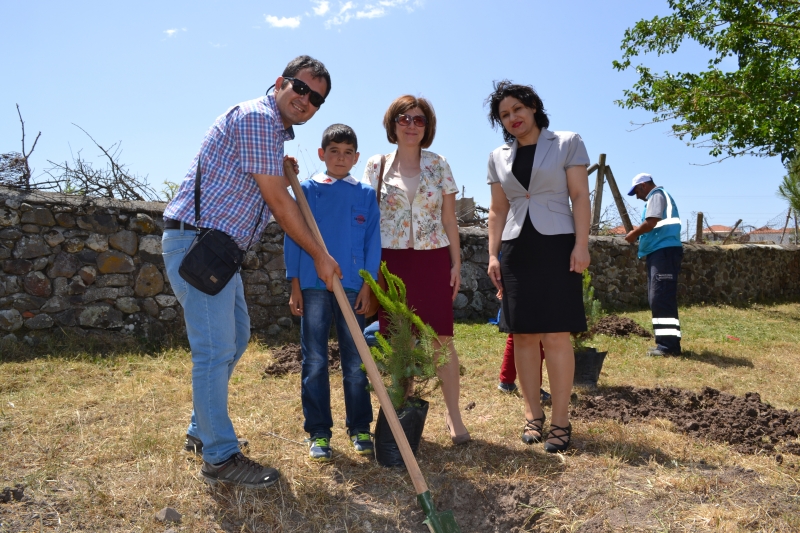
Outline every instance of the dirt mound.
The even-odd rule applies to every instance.
[[[591,329],[591,334],[603,334],[611,336],[622,337],[631,335],[635,335],[647,338],[651,338],[652,334],[630,318],[617,316],[612,314],[601,318]]]
[[[271,351],[275,361],[265,368],[264,373],[268,375],[275,376],[301,372],[302,358],[301,345],[292,343]],[[338,344],[334,343],[330,343],[328,347],[329,351],[329,370],[340,370],[340,353]]]
[[[514,532],[531,531],[523,528],[538,518],[537,508],[546,508],[547,495],[537,495],[539,487],[525,483],[491,483],[480,488],[468,483],[453,484],[452,479],[445,479],[441,476],[430,476],[432,484],[440,489],[437,493],[435,502],[438,510],[452,510],[461,531],[482,532]],[[408,525],[409,531],[420,531],[419,524],[424,516],[418,511],[416,522],[410,519]]]
[[[599,395],[583,397],[573,411],[574,416],[581,419],[610,418],[624,423],[651,418],[669,419],[679,431],[697,438],[702,438],[728,443],[739,452],[752,454],[761,451],[769,452],[779,450],[795,454],[800,453],[800,445],[792,441],[800,435],[800,412],[772,408],[769,404],[763,403],[758,393],[748,393],[743,397],[738,397],[707,387],[698,393],[675,388],[659,388],[651,389],[627,387],[614,387],[601,390]]]

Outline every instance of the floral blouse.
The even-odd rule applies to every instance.
[[[443,195],[457,193],[458,189],[448,164],[444,157],[429,151],[422,150],[420,164],[421,170],[419,186],[414,196],[413,205],[409,205],[408,195],[402,189],[384,180],[382,184],[380,210],[381,248],[404,249],[409,247],[412,225],[414,229],[414,249],[421,250],[437,249],[448,246],[450,242],[445,233],[442,218]],[[375,155],[369,159],[366,165],[363,181],[370,183],[373,188],[377,188],[380,165],[380,155]],[[396,152],[386,155],[384,176],[392,165]]]

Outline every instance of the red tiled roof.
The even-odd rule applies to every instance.
[[[626,235],[627,233],[623,225],[621,225],[608,230],[609,234],[616,235]]]
[[[732,227],[730,227],[722,225],[712,225],[706,229],[703,230],[703,233],[708,233],[713,231],[714,232],[719,233],[723,232],[728,233],[732,230]]]
[[[783,234],[783,228],[775,229],[767,227],[763,227],[749,232],[752,234]],[[795,230],[793,227],[786,227],[786,234],[792,233],[793,234]]]

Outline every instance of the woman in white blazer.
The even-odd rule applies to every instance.
[[[563,451],[570,445],[571,427],[568,410],[574,371],[574,356],[569,333],[587,330],[582,298],[582,272],[589,264],[588,238],[590,223],[590,207],[587,168],[590,160],[583,142],[577,133],[548,130],[549,121],[542,102],[532,87],[504,81],[495,83],[495,89],[486,102],[490,108],[489,119],[494,127],[501,126],[506,143],[493,151],[489,157],[487,182],[491,185],[491,205],[489,213],[489,277],[502,294],[503,313],[508,331],[514,335],[515,361],[525,405],[525,424],[521,439],[528,444],[545,441],[544,447],[547,452]],[[539,397],[540,370],[539,342],[544,346],[552,397],[551,430],[544,436],[545,417]]]

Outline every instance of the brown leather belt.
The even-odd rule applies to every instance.
[[[164,229],[180,229],[181,221],[176,220],[167,218],[164,218]],[[183,222],[183,226],[185,230],[197,230],[196,226]]]

